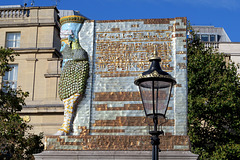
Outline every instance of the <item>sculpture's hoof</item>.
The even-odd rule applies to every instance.
[[[53,135],[60,136],[66,136],[68,134],[66,132],[59,130]]]

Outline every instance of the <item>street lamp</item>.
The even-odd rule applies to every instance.
[[[150,69],[148,71],[144,72],[136,78],[134,82],[139,88],[143,104],[146,117],[152,118],[154,123],[154,130],[148,132],[152,135],[151,140],[151,144],[153,145],[152,152],[152,160],[158,160],[158,154],[159,150],[158,146],[160,143],[159,135],[164,133],[162,132],[164,131],[159,131],[157,130],[158,120],[159,117],[165,118],[165,116],[170,98],[171,94],[172,86],[176,84],[176,82],[174,78],[169,74],[168,73],[163,71],[160,66],[161,58],[157,56],[157,53],[155,49],[152,59],[151,57],[149,60],[151,63]]]

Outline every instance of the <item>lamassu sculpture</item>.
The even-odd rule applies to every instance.
[[[61,27],[61,50],[60,50],[63,55],[62,70],[59,83],[59,98],[63,101],[64,105],[64,121],[61,127],[55,135],[67,135],[71,132],[72,128],[72,123],[74,119],[74,116],[77,104],[81,101],[85,93],[86,85],[89,74],[89,68],[88,55],[86,51],[82,48],[79,42],[78,33],[79,33],[84,21],[86,18],[82,16],[78,16],[74,15],[75,16],[65,16],[60,19]]]

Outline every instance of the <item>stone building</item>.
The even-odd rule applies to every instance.
[[[63,118],[63,106],[61,101],[59,100],[57,92],[58,81],[61,69],[60,68],[61,53],[59,52],[60,48],[60,29],[58,11],[56,7],[23,7],[19,5],[13,6],[0,6],[0,46],[12,48],[15,52],[20,54],[20,56],[16,56],[14,62],[10,64],[14,69],[2,78],[3,81],[9,81],[12,88],[16,88],[20,86],[23,91],[27,91],[30,93],[26,101],[27,106],[25,106],[20,114],[26,119],[30,121],[29,123],[34,126],[33,132],[37,133],[42,132],[46,134],[51,134],[55,133]]]
[[[226,55],[227,60],[230,60],[236,64],[240,63],[240,42],[232,42],[224,29],[225,28],[220,27],[208,26],[193,26],[193,28],[195,31],[197,35],[201,40],[201,41],[205,43],[205,47],[212,47],[218,51],[218,52],[223,53]],[[240,69],[238,69],[238,73],[240,74]]]

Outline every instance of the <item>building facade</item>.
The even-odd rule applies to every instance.
[[[224,29],[225,28],[220,27],[208,26],[192,26],[192,27],[196,33],[199,38],[204,42],[231,42],[231,41],[226,32]]]
[[[24,91],[29,91],[29,96],[26,100],[26,104],[20,114],[31,122],[28,122],[34,126],[33,132],[36,133],[43,132],[46,134],[52,134],[57,131],[57,126],[61,124],[63,113],[63,106],[61,101],[59,100],[57,92],[58,80],[61,72],[60,65],[61,58],[60,47],[60,34],[59,36],[60,29],[58,11],[55,7],[24,7],[16,5],[14,6],[4,6],[0,7],[0,46],[12,48],[14,52],[19,53],[20,56],[15,56],[15,61],[11,65],[14,69],[2,78],[3,82],[9,81],[12,88],[20,87]]]
[[[205,47],[212,47],[217,51],[226,55],[226,59],[231,61],[235,63],[236,64],[240,64],[240,42],[231,42],[230,38],[229,37],[225,31],[224,28],[220,27],[208,26],[193,26],[193,28],[197,35],[205,45]],[[238,67],[238,72],[240,75],[240,70]]]

